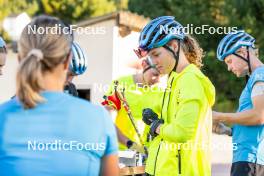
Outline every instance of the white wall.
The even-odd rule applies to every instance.
[[[133,62],[138,61],[133,49],[137,47],[139,34],[140,33],[134,32],[125,37],[121,37],[118,32],[119,28],[115,24],[115,20],[110,20],[90,26],[91,27],[105,26],[106,31],[105,35],[76,35],[75,40],[86,50],[89,61],[89,65],[88,70],[85,74],[78,77],[73,81],[76,83],[78,88],[92,88],[91,99],[92,102],[98,104],[102,101],[102,97],[106,91],[111,81],[121,76],[130,74],[135,73],[135,69],[128,67],[129,63]],[[100,86],[104,87],[101,89],[97,88]]]
[[[138,47],[138,43],[139,33],[137,32],[133,32],[133,31],[128,35],[124,37],[121,37],[118,33],[118,27],[114,27],[114,44],[113,48],[114,54],[113,78],[115,79],[123,75],[126,75],[135,73],[138,70],[134,70],[136,69],[130,67],[131,65],[137,63],[135,62],[139,62],[139,60],[133,50],[137,48]]]
[[[112,20],[105,21],[89,26],[95,29],[100,27],[104,27],[106,33],[102,34],[94,34],[89,35],[83,34],[81,35],[75,34],[75,39],[86,52],[88,59],[88,70],[82,75],[74,79],[74,84],[75,82],[78,88],[91,88],[91,101],[94,103],[99,104],[105,91],[97,88],[97,86],[104,86],[107,91],[107,85],[111,83],[112,78],[113,52],[113,28],[115,24],[115,19]]]
[[[6,64],[3,70],[3,74],[4,75],[0,76],[0,103],[2,103],[5,101],[9,100],[15,93],[15,79],[18,62],[17,61],[17,54],[13,53],[10,49],[7,56],[7,59]]]

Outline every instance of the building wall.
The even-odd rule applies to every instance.
[[[3,70],[3,74],[4,75],[0,76],[0,103],[2,103],[7,100],[8,100],[13,96],[15,95],[15,80],[16,72],[18,64],[17,59],[17,54],[13,53],[10,49],[8,52],[6,64]]]
[[[110,83],[112,79],[113,51],[113,28],[115,24],[115,20],[109,20],[104,22],[93,24],[95,25],[87,26],[93,29],[97,29],[101,27],[105,30],[105,34],[93,34],[89,35],[83,34],[79,35],[75,34],[75,39],[86,52],[88,59],[88,68],[85,74],[79,76],[74,79],[74,83],[76,84],[78,89],[91,89],[91,101],[94,103],[99,104],[105,91],[108,90],[106,86]]]
[[[139,70],[133,67],[139,64],[140,65],[139,60],[133,50],[137,48],[138,47],[138,43],[139,33],[133,31],[128,35],[124,37],[121,37],[118,32],[118,27],[114,27],[114,44],[113,48],[114,54],[114,60],[113,58],[114,63],[113,68],[114,68],[113,73],[113,78],[115,79],[123,75],[133,74]]]
[[[103,96],[107,90],[109,85],[112,80],[116,79],[121,76],[131,74],[136,72],[135,69],[130,67],[133,63],[138,61],[133,49],[137,47],[138,42],[139,33],[135,32],[132,32],[124,38],[119,35],[119,27],[115,25],[115,20],[110,20],[88,27],[93,27],[104,26],[107,32],[103,35],[76,35],[75,40],[86,50],[89,60],[89,64],[88,71],[83,75],[77,77],[74,81],[79,89],[84,89],[91,88],[91,100],[93,103],[100,104]]]

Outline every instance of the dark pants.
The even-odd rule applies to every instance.
[[[254,164],[256,163],[242,162],[236,162],[232,164],[231,171],[231,176],[264,176],[264,165]]]

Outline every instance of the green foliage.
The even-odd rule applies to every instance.
[[[2,27],[2,22],[5,17],[12,15],[17,15],[23,12],[27,12],[27,14],[33,17],[34,16],[42,14],[46,14],[58,17],[64,21],[68,23],[73,23],[82,20],[86,19],[89,17],[99,16],[119,10],[125,9],[127,8],[128,0],[0,0],[0,33],[6,39],[9,37],[4,33]]]
[[[8,40],[9,38],[7,37],[9,37],[3,30],[2,25],[3,25],[2,23],[5,17],[9,16],[10,15],[17,15],[21,13],[21,12],[25,12],[30,15],[34,15],[38,10],[38,5],[37,1],[31,0],[0,0],[0,35],[3,36],[4,36],[4,38]]]
[[[65,21],[70,22],[76,22],[85,19],[89,17],[99,16],[116,11],[116,10],[125,9],[127,6],[128,0],[75,0],[42,0],[38,3],[41,8],[39,12],[37,13],[41,14],[45,13],[51,15],[56,16]]]
[[[69,22],[74,22],[82,20],[89,17],[98,16],[113,12],[117,10],[125,9],[127,8],[128,0],[0,0],[0,8],[1,12],[0,16],[0,20],[3,20],[4,17],[11,15],[16,15],[20,13],[25,11],[31,16],[42,14],[47,14],[58,17],[63,20]]]

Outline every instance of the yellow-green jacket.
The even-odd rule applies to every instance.
[[[160,134],[150,143],[149,150],[149,156],[147,161],[146,172],[152,175],[159,176],[176,176],[180,175],[185,176],[207,176],[211,175],[211,155],[210,148],[212,121],[212,115],[211,108],[215,100],[215,88],[207,77],[194,65],[190,64],[180,73],[172,72],[169,77],[168,82],[168,87],[164,95],[164,102],[162,108],[162,114],[161,118],[166,122],[160,127]]]

